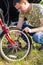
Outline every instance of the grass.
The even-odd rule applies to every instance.
[[[43,50],[39,51],[38,49],[42,46],[40,44],[36,44],[32,39],[33,48],[32,46],[30,54],[26,57],[26,58],[21,61],[9,62],[9,63],[6,61],[0,56],[0,65],[43,65]]]
[[[32,49],[30,55],[26,56],[28,57],[21,61],[16,62],[18,61],[14,62],[9,63],[5,61],[5,60],[0,57],[0,64],[3,65],[43,65],[43,51],[39,51],[36,49]]]
[[[26,58],[21,61],[8,62],[4,60],[0,55],[0,65],[43,65],[43,50],[39,51],[40,46],[41,47],[41,44],[39,44],[34,41],[33,41],[33,39],[32,39],[32,48],[31,48],[31,51],[30,54]],[[7,40],[6,39],[4,39],[3,43],[6,43]],[[14,36],[12,35],[12,39]],[[20,41],[21,41],[21,38],[20,38]],[[22,41],[23,43],[24,41]],[[12,33],[13,34],[13,33]],[[17,38],[16,39],[17,39]]]

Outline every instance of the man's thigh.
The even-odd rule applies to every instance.
[[[43,32],[37,32],[39,33],[35,33],[33,36],[34,41],[39,42],[37,43],[43,44]]]

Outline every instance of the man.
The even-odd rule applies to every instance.
[[[36,7],[34,4],[31,4],[27,0],[15,0],[13,1],[13,5],[20,12],[20,15],[19,15],[19,20],[18,20],[18,23],[17,26],[19,29],[23,28],[23,30],[25,30],[26,32],[28,32],[32,34],[32,33],[36,33],[33,35],[33,37],[36,42],[43,44],[43,25],[39,27],[35,28],[29,25],[27,25],[25,24],[23,25],[24,22],[24,17],[27,17],[27,19],[30,19],[28,18],[29,17],[29,14],[32,14],[33,15],[35,13],[35,15],[33,17],[35,17],[34,19],[37,17],[36,12],[38,15],[39,13],[37,13],[38,11],[37,11],[37,8],[35,9],[37,12],[34,11],[34,9]],[[40,23],[39,20],[41,17],[38,18],[37,23],[34,26],[37,25],[38,22],[40,26]],[[43,22],[43,18],[41,20]],[[31,19],[33,19],[32,17]],[[31,13],[31,12],[33,12]],[[32,14],[33,13],[33,14]],[[34,20],[35,21],[35,20]],[[36,39],[37,38],[37,39]]]

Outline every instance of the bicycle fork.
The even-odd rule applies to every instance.
[[[16,42],[11,39],[9,31],[5,26],[3,23],[1,17],[0,20],[0,24],[2,28],[3,32],[4,31],[6,35],[6,37],[9,43],[10,42],[12,44],[16,44]]]

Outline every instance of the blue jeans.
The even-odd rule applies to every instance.
[[[37,32],[39,33],[35,33],[33,36],[33,39],[37,42],[41,44],[43,44],[43,32]]]
[[[30,33],[32,34],[28,33],[29,34],[33,37],[33,39],[34,41],[38,43],[43,44],[43,32],[38,32],[36,33]],[[32,29],[33,28],[35,28],[28,24],[23,24],[22,27],[23,30],[25,27],[28,27]],[[17,25],[18,23],[19,22],[15,22],[14,25]],[[24,37],[22,38],[26,39]],[[27,40],[25,40],[25,41],[26,41]]]

